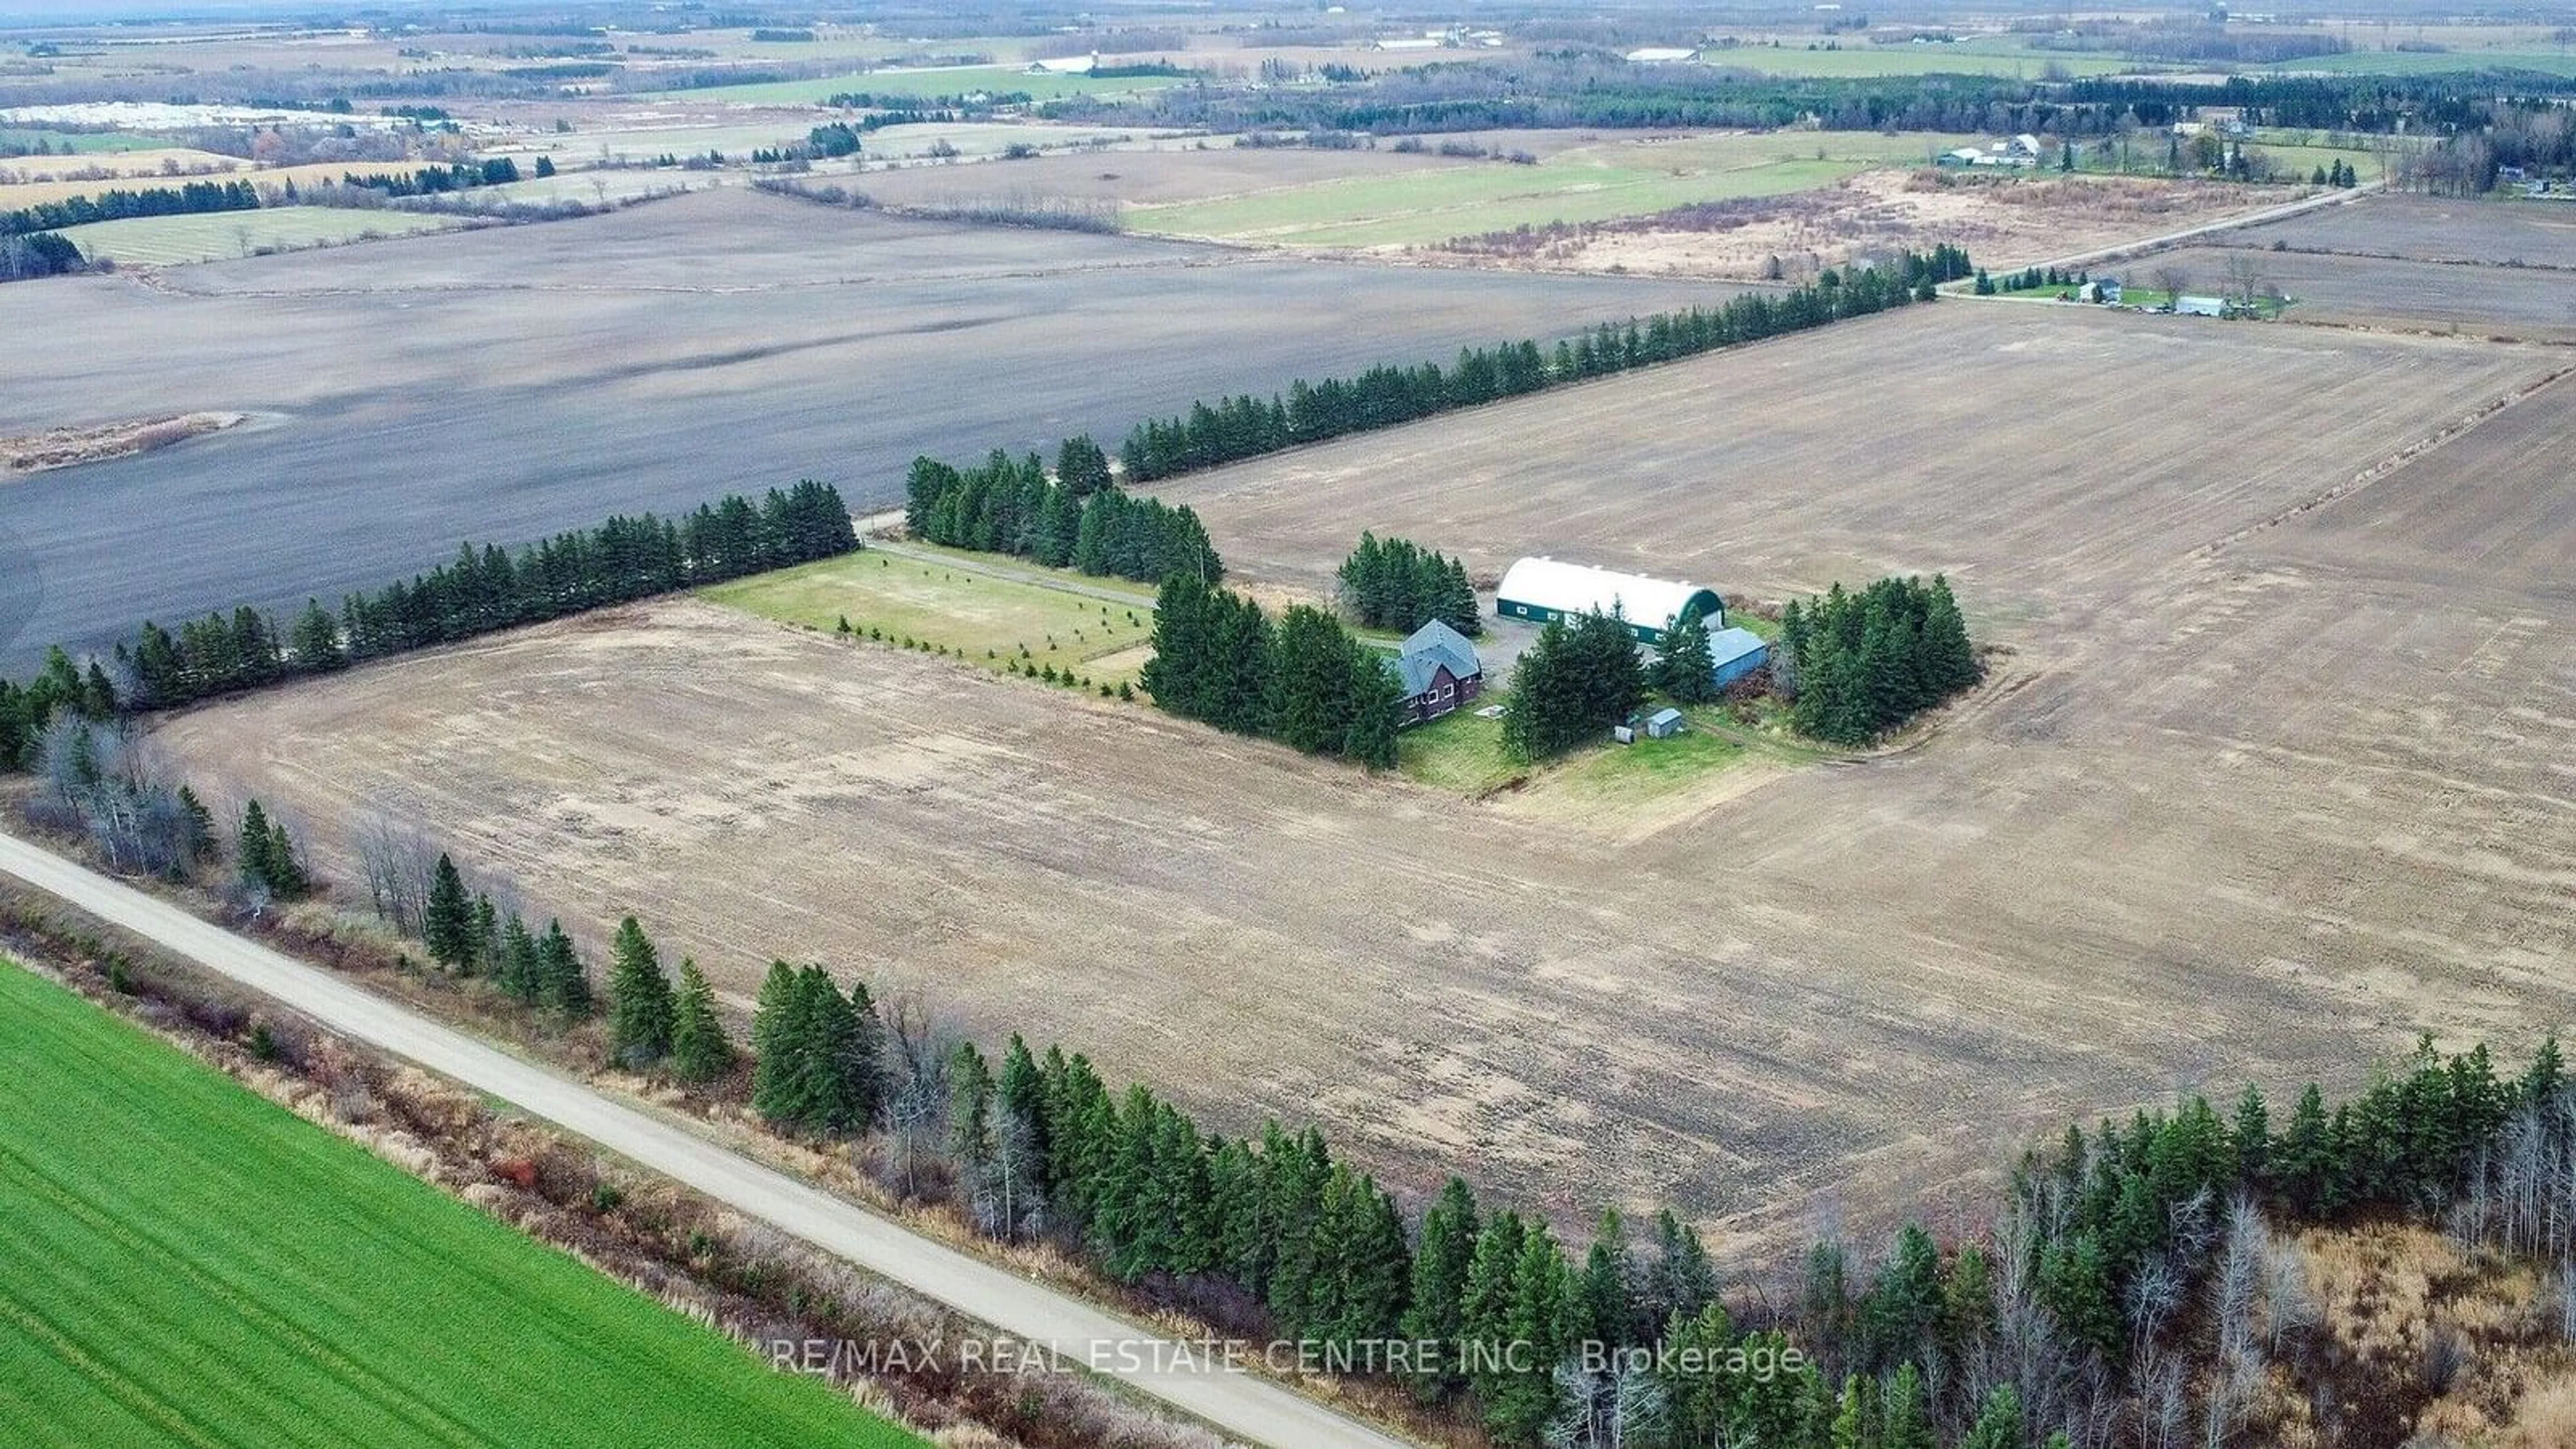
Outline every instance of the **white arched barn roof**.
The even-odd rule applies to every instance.
[[[1497,613],[1502,617],[1543,621],[1590,612],[1620,612],[1638,637],[1655,644],[1685,611],[1695,612],[1712,627],[1724,626],[1724,602],[1714,591],[1682,581],[1664,580],[1539,557],[1521,558],[1506,571],[1497,590]]]

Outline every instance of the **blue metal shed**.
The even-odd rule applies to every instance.
[[[1711,633],[1710,640],[1714,682],[1722,688],[1762,667],[1767,661],[1770,644],[1743,627],[1730,627]]]

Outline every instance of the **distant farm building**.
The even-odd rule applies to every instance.
[[[2124,285],[2116,279],[2104,279],[2094,284],[2096,299],[2102,303],[2115,305],[2121,303],[2124,292]]]
[[[1028,64],[1024,73],[1030,75],[1089,75],[1098,65],[1098,56],[1095,52],[1086,56],[1041,59]]]
[[[1714,591],[1683,582],[1657,579],[1537,557],[1519,559],[1504,575],[1497,591],[1497,616],[1542,623],[1594,612],[1618,614],[1638,639],[1660,648],[1666,632],[1687,613],[1716,628],[1725,626],[1724,602]]]
[[[1434,619],[1413,633],[1387,663],[1404,693],[1405,723],[1421,723],[1445,715],[1480,696],[1483,680],[1481,661],[1472,643],[1446,623]]]
[[[1628,62],[1642,64],[1666,64],[1690,62],[1698,58],[1699,52],[1693,49],[1673,47],[1647,47],[1628,52],[1625,57]]]
[[[2222,298],[2215,297],[2182,295],[2174,298],[2173,309],[2177,314],[2219,317],[2226,315],[2226,304]]]
[[[1738,626],[1714,631],[1710,636],[1710,649],[1714,684],[1723,688],[1763,667],[1768,661],[1769,643],[1748,630]]]
[[[1936,159],[1939,166],[1977,168],[2029,168],[2037,165],[2038,155],[2036,149],[2023,150],[2020,143],[2028,139],[2036,146],[2035,138],[2018,137],[2013,141],[2001,144],[1990,149],[1973,146],[1960,147],[1943,153]]]
[[[1685,718],[1678,709],[1667,707],[1657,711],[1646,719],[1643,730],[1648,738],[1669,738],[1682,732],[1686,726]]]

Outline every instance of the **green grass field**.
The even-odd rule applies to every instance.
[[[773,619],[833,633],[845,616],[861,636],[874,627],[890,640],[926,641],[981,667],[998,670],[1026,663],[1076,672],[1097,684],[1134,683],[1147,655],[1152,628],[1152,594],[1128,586],[972,554],[978,567],[905,557],[874,548],[856,554],[717,585],[702,591],[707,599]],[[1132,604],[1097,598],[1052,583],[1071,583],[1131,596]],[[1009,578],[978,569],[1008,570]]]
[[[970,94],[979,91],[994,94],[1024,93],[1039,101],[1071,96],[1132,94],[1182,83],[1179,77],[1143,77],[1097,80],[1087,76],[1025,74],[1021,66],[994,66],[864,72],[817,79],[713,87],[653,94],[655,101],[706,101],[772,105],[821,105],[832,95],[847,93],[917,97]]]
[[[0,143],[31,146],[41,140],[56,154],[67,149],[77,154],[95,154],[166,148],[173,144],[167,140],[151,136],[118,132],[66,132],[49,130],[0,127]]]
[[[108,257],[123,265],[172,265],[240,257],[262,250],[289,250],[456,228],[466,223],[455,217],[385,210],[367,211],[307,206],[292,206],[258,210],[126,219],[65,228],[60,232],[89,258]]]
[[[1399,737],[1399,772],[1417,782],[1468,795],[1482,795],[1527,775],[1527,790],[1571,807],[1633,804],[1775,749],[1748,743],[1744,727],[1727,720],[1721,706],[1701,706],[1684,710],[1693,727],[1678,736],[1620,746],[1607,742],[1584,746],[1557,760],[1535,768],[1512,762],[1503,751],[1502,722],[1465,710],[1408,730]],[[1478,709],[1501,701],[1499,696],[1478,702]]]
[[[924,1441],[865,1412],[819,1380],[774,1373],[738,1346],[306,1122],[52,983],[0,961],[0,1204],[0,1425],[16,1445],[793,1445],[912,1446]]]
[[[2576,53],[2568,50],[2486,50],[2466,49],[2436,52],[2362,50],[2282,62],[2256,69],[2276,73],[2322,72],[2400,76],[2412,76],[2496,70],[2528,71],[2564,77],[2576,75]]]
[[[1130,227],[1141,232],[1328,246],[1421,245],[1555,221],[1574,223],[1647,215],[1696,202],[1783,194],[1818,187],[1874,166],[1917,164],[1961,142],[1960,138],[1863,132],[1798,132],[1755,135],[1719,135],[1650,143],[1624,140],[1568,149],[1528,166],[1496,162],[1307,184],[1217,200],[1131,208],[1125,214]]]

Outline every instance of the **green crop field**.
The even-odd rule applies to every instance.
[[[917,70],[865,71],[816,79],[723,86],[656,94],[656,101],[707,101],[771,105],[819,105],[835,94],[865,93],[877,96],[933,97],[986,92],[994,95],[1021,93],[1040,101],[1078,95],[1129,94],[1183,83],[1180,77],[1141,77],[1102,80],[1080,75],[1028,75],[1018,66],[979,66]]]
[[[898,644],[906,638],[944,648],[979,666],[997,669],[1027,663],[1077,672],[1097,684],[1134,683],[1147,655],[1152,629],[1152,594],[1115,580],[1099,580],[978,555],[910,557],[872,548],[860,553],[714,586],[703,591],[706,598],[759,615],[829,632],[845,617],[862,636],[873,627]],[[1096,597],[1076,588],[1116,593],[1132,603]]]
[[[32,146],[41,141],[56,153],[68,151],[80,154],[110,153],[168,148],[173,143],[157,137],[117,132],[76,132],[0,127],[0,145]]]
[[[9,1227],[0,1234],[0,1422],[10,1443],[40,1445],[569,1445],[716,1444],[911,1446],[923,1441],[863,1411],[819,1380],[773,1373],[736,1344],[416,1180],[43,979],[0,961],[0,1194]]]
[[[1528,165],[1497,163],[1311,183],[1207,201],[1130,208],[1125,215],[1132,229],[1151,233],[1332,246],[1417,245],[1552,222],[1576,223],[1646,215],[1697,202],[1782,194],[1809,189],[1876,166],[1923,164],[1936,152],[1961,144],[1961,138],[1867,132],[1797,132],[1754,135],[1719,135],[1651,143],[1623,140],[1573,148]]]
[[[2257,68],[2275,73],[2329,72],[2333,73],[2408,76],[2489,71],[2527,71],[2565,77],[2576,76],[2576,51],[2558,50],[2470,50],[2430,51],[2361,50],[2299,59]]]
[[[86,258],[108,257],[123,265],[172,265],[240,257],[264,250],[290,250],[455,228],[467,224],[456,217],[386,210],[355,210],[308,206],[293,206],[255,210],[137,218],[64,228],[60,234],[78,246]]]

